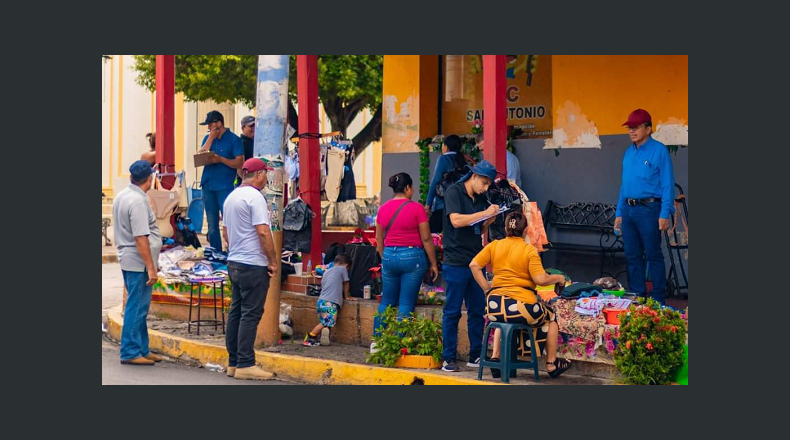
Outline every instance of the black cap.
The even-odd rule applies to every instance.
[[[199,124],[200,125],[208,125],[209,123],[216,122],[222,122],[224,125],[224,119],[223,115],[219,112],[214,110],[215,111],[210,111],[207,115],[205,121]]]

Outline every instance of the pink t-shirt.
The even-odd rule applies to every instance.
[[[428,218],[422,205],[416,202],[411,202],[401,210],[391,227],[384,241],[384,246],[415,246],[422,247],[422,241],[420,237],[418,226],[421,223],[428,222]],[[382,227],[382,235],[394,214],[403,203],[409,202],[409,200],[403,199],[394,199],[387,202],[378,209],[377,222]]]

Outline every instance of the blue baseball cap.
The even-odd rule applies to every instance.
[[[151,175],[153,172],[152,168],[150,164],[147,160],[137,160],[130,166],[129,170],[132,180],[139,181],[144,179]]]
[[[496,168],[489,162],[485,160],[482,160],[473,167],[467,166],[470,171],[469,173],[459,180],[459,182],[463,182],[467,180],[471,177],[471,174],[477,174],[486,177],[490,179],[492,183],[495,181],[497,173]]]

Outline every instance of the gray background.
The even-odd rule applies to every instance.
[[[523,188],[528,197],[537,203],[543,213],[549,199],[563,205],[573,202],[598,202],[615,204],[619,193],[622,157],[630,142],[627,135],[601,136],[602,149],[563,149],[556,158],[553,150],[543,150],[543,140],[515,140],[515,153],[520,162]],[[599,258],[593,254],[578,254],[547,252],[544,256],[544,265],[561,269],[570,275],[574,280],[592,282],[599,274]],[[392,153],[382,155],[382,202],[388,201],[392,196],[392,190],[386,185],[390,176],[399,172],[408,172],[415,182],[415,200],[419,200],[419,153]],[[688,148],[680,148],[676,155],[671,153],[676,182],[683,187],[685,194],[689,196],[688,177]],[[600,236],[589,234],[576,234],[550,228],[546,231],[550,241],[597,244]],[[439,153],[434,151],[431,155],[431,179]],[[618,267],[607,267],[608,272],[616,273],[625,268],[624,262]],[[627,278],[623,275],[618,278],[625,286]],[[683,260],[684,266],[688,274],[688,260]],[[666,259],[667,272],[670,260]]]

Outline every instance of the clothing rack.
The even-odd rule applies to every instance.
[[[289,140],[297,145],[300,139],[323,139],[329,137],[338,137],[343,134],[339,131],[336,131],[328,133],[323,134],[317,133],[304,133],[292,138]]]

